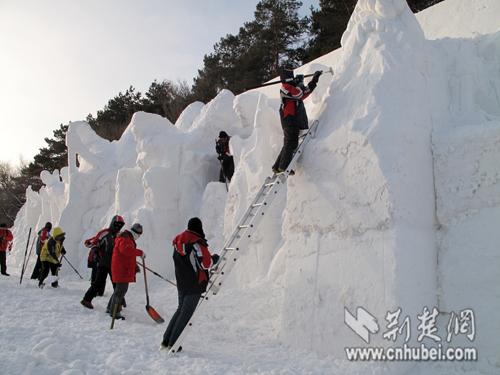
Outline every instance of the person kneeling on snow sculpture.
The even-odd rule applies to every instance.
[[[11,231],[7,228],[7,224],[3,223],[0,226],[0,262],[1,274],[5,276],[11,276],[7,272],[6,257],[7,259],[7,251],[10,251],[11,242],[13,241],[13,236]]]
[[[129,287],[129,283],[136,282],[136,256],[145,257],[144,252],[137,248],[136,242],[143,233],[143,229],[140,223],[135,223],[129,230],[125,230],[119,234],[115,240],[111,265],[111,277],[115,287],[114,292],[109,300],[107,310],[111,316],[117,319],[125,319],[121,314],[122,301]]]
[[[38,279],[40,274],[41,266],[40,254],[44,244],[49,239],[52,226],[51,222],[47,222],[44,227],[38,233],[36,243],[36,252],[37,258],[36,263],[30,278],[34,280]]]
[[[280,173],[284,172],[292,160],[294,152],[298,146],[300,130],[308,129],[308,120],[306,111],[303,102],[313,91],[316,87],[317,83],[322,72],[317,70],[310,82],[305,86],[303,80],[303,75],[294,76],[293,70],[286,69],[282,69],[280,76],[282,84],[280,91],[281,103],[279,113],[284,136],[284,144],[272,168],[274,173]],[[289,174],[294,175],[293,170]]]
[[[85,241],[84,244],[88,247],[90,247],[96,257],[97,265],[97,269],[95,277],[80,303],[86,308],[93,309],[92,301],[98,294],[102,295],[104,291],[108,275],[111,275],[111,263],[115,239],[121,229],[125,223],[123,217],[119,215],[115,215],[112,219],[109,228],[102,230],[92,238]]]
[[[52,236],[43,245],[40,255],[41,267],[38,286],[43,289],[44,285],[44,282],[50,272],[55,279],[51,284],[52,287],[57,288],[58,286],[58,281],[57,279],[58,271],[61,266],[60,261],[63,255],[67,253],[63,246],[63,243],[65,239],[65,232],[59,227],[54,228]]]
[[[218,159],[221,163],[221,167],[219,179],[219,182],[225,183],[226,181],[230,182],[234,173],[234,160],[232,155],[231,155],[229,146],[230,136],[224,131],[219,132],[219,138],[216,142],[216,151],[218,155]]]
[[[174,238],[173,243],[174,250],[173,255],[177,285],[179,306],[172,317],[164,334],[161,349],[170,349],[174,344],[184,329],[195,310],[202,293],[206,291],[209,278],[209,269],[218,262],[219,258],[217,254],[211,255],[209,251],[208,246],[203,229],[201,220],[195,217],[189,220],[187,230],[179,234]]]

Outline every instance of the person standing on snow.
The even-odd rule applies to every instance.
[[[280,76],[282,84],[280,91],[281,103],[279,113],[284,136],[284,143],[280,153],[272,167],[273,173],[280,173],[284,172],[292,160],[294,152],[298,146],[300,130],[308,129],[308,120],[306,111],[303,102],[313,91],[316,87],[317,83],[322,72],[317,70],[310,82],[305,86],[303,80],[303,75],[294,76],[293,70],[286,69],[282,69]],[[294,174],[292,170],[289,174]]]
[[[7,272],[6,257],[7,259],[7,251],[10,251],[11,242],[13,241],[13,235],[11,231],[7,228],[7,224],[1,222],[0,227],[0,262],[1,274],[5,276],[11,276]]]
[[[52,226],[51,222],[47,222],[44,227],[38,232],[36,246],[36,252],[37,258],[36,263],[31,276],[31,279],[35,280],[39,278],[41,266],[40,254],[44,244],[49,239]]]
[[[111,275],[111,263],[115,239],[121,229],[125,223],[123,217],[119,215],[115,215],[112,219],[109,228],[102,230],[92,238],[85,241],[84,244],[93,250],[98,264],[95,279],[91,283],[90,289],[88,289],[80,303],[86,308],[93,309],[92,300],[99,294],[104,292],[105,287],[108,275]]]
[[[187,230],[181,233],[174,238],[173,243],[174,250],[173,255],[177,285],[179,306],[172,317],[163,337],[161,345],[161,349],[169,349],[173,346],[187,324],[195,310],[202,293],[205,292],[209,278],[209,269],[218,262],[219,258],[217,254],[211,255],[209,251],[208,246],[203,229],[201,220],[195,217],[189,220]]]
[[[221,167],[219,179],[219,182],[225,183],[226,181],[230,182],[234,173],[234,160],[232,155],[231,155],[229,146],[230,136],[224,131],[219,132],[219,138],[216,142],[216,151],[218,155],[218,159],[221,163]]]
[[[62,255],[66,254],[66,251],[63,246],[63,243],[65,239],[65,232],[59,227],[55,227],[52,236],[44,244],[41,250],[40,255],[41,267],[38,286],[41,288],[45,287],[44,281],[47,277],[50,271],[52,275],[57,278],[58,271],[61,266],[60,260]],[[58,281],[57,279],[51,283],[51,287],[58,288]]]
[[[115,287],[114,291],[108,303],[107,311],[112,318],[114,314],[115,319],[125,319],[121,314],[122,301],[128,289],[130,283],[136,282],[136,256],[145,257],[144,252],[137,248],[136,242],[143,233],[143,229],[140,223],[135,223],[129,230],[125,230],[118,235],[115,241],[112,257],[111,268],[111,277]]]

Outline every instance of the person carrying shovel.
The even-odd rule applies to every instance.
[[[114,242],[114,246],[111,264],[111,269],[112,281],[116,285],[113,293],[108,303],[107,310],[112,318],[117,319],[125,319],[121,312],[123,299],[129,287],[129,283],[136,282],[136,257],[146,258],[144,252],[137,248],[136,242],[143,233],[143,229],[141,224],[135,222],[130,229],[122,231],[117,237]]]

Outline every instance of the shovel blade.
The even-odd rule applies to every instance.
[[[164,320],[159,314],[152,306],[148,305],[146,305],[146,310],[148,314],[153,320],[159,324],[164,323]]]

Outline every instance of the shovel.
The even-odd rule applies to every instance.
[[[158,324],[164,323],[164,320],[159,314],[153,307],[149,305],[149,298],[147,282],[146,269],[145,260],[143,256],[142,258],[142,262],[144,279],[146,296],[146,310],[148,314],[155,322],[160,323]]]

